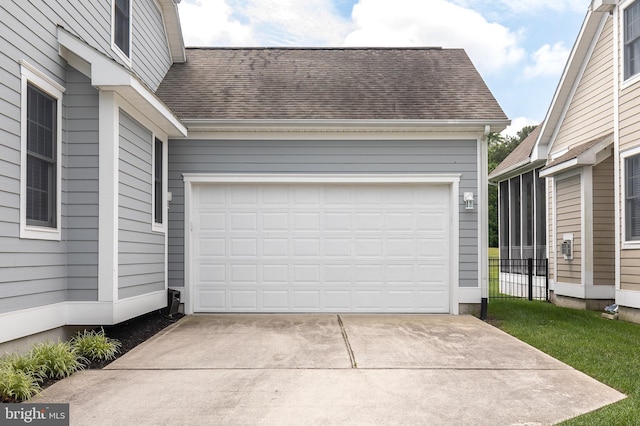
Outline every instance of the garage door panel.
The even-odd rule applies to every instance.
[[[262,221],[262,231],[283,232],[287,232],[289,228],[289,217],[288,213],[274,212],[265,212],[261,215]]]
[[[230,309],[235,310],[248,310],[252,311],[257,310],[258,306],[258,290],[231,290],[229,293],[229,299]]]
[[[312,290],[293,290],[293,309],[299,311],[318,311],[321,309],[320,296],[320,291]]]
[[[258,218],[258,214],[254,212],[235,212],[230,214],[230,221],[229,232],[238,232],[240,233],[247,232],[255,233],[258,229],[257,222]]]
[[[195,311],[204,312],[234,311],[299,312],[332,311],[357,312],[449,312],[450,231],[449,190],[447,185],[357,185],[265,184],[197,184],[193,215]]]
[[[226,246],[227,248],[226,240],[222,238],[214,238],[203,236],[199,239],[196,256],[201,257],[222,257],[226,255]]]
[[[284,311],[288,310],[290,305],[289,300],[289,292],[285,290],[264,290],[262,293],[262,307],[267,310],[273,310]]]
[[[217,290],[202,288],[198,293],[195,309],[200,311],[213,310],[220,310],[220,311],[228,309],[226,302],[226,290]]]

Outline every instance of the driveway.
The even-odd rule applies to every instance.
[[[623,395],[489,325],[471,316],[419,315],[224,315],[187,316],[103,369],[80,372],[47,388],[35,402],[70,402],[71,424],[164,425],[309,425],[343,424],[516,425],[552,424],[624,399]]]

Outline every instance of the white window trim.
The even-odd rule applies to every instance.
[[[168,208],[168,202],[167,198],[168,188],[168,179],[167,175],[168,161],[168,143],[164,140],[156,135],[152,135],[153,140],[152,145],[152,174],[151,178],[152,186],[152,232],[167,233]],[[163,143],[162,149],[163,161],[162,167],[163,169],[162,192],[163,193],[162,200],[163,205],[162,208],[162,223],[157,223],[155,220],[156,197],[155,184],[155,152],[156,152],[155,148],[157,140]]]
[[[619,39],[620,63],[619,77],[622,82],[621,89],[624,89],[640,81],[640,72],[625,79],[626,66],[625,43],[625,11],[636,1],[640,1],[640,0],[627,0],[620,5],[619,21],[620,35]]]
[[[112,50],[116,53],[119,58],[122,59],[127,66],[131,67],[132,61],[132,39],[133,17],[132,10],[133,0],[129,0],[129,55],[125,54],[116,43],[115,40],[116,35],[115,28],[115,16],[116,0],[112,0],[111,15],[111,46]]]
[[[37,68],[25,61],[21,61],[21,164],[20,187],[20,238],[27,239],[35,239],[61,241],[61,232],[62,166],[62,98],[65,88],[58,84]],[[27,119],[27,90],[28,84],[35,86],[52,97],[56,99],[56,213],[56,228],[37,226],[27,224]]]
[[[640,146],[621,153],[620,155],[621,181],[621,201],[620,203],[621,207],[620,212],[621,230],[620,228],[622,244],[622,249],[640,249],[640,240],[633,240],[631,241],[627,240],[626,219],[626,159],[640,154]]]

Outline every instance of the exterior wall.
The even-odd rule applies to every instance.
[[[581,212],[581,178],[579,174],[565,179],[556,178],[556,228],[557,278],[557,282],[572,284],[581,284],[581,272],[582,242],[581,225],[582,221]],[[573,260],[565,260],[561,252],[560,247],[563,241],[563,234],[573,233]]]
[[[174,195],[169,210],[169,286],[174,287],[184,287],[184,188],[183,173],[461,173],[460,194],[466,191],[478,193],[478,164],[477,141],[443,141],[335,140],[327,141],[293,140],[259,141],[239,140],[229,141],[219,140],[169,140],[169,190]],[[468,212],[461,206],[460,217],[460,264],[459,281],[461,287],[478,287],[478,209]]]
[[[613,55],[611,47],[613,42],[613,19],[609,18],[597,43],[596,47],[581,79],[556,139],[551,149],[552,153],[593,140],[598,137],[612,132],[614,119],[613,100],[613,78],[611,70],[611,64],[613,60]]]
[[[119,182],[119,209],[118,258],[119,267],[118,298],[122,299],[165,289],[165,234],[152,231],[152,197],[153,137],[152,133],[122,111],[120,117]]]
[[[164,27],[162,14],[156,4],[155,0],[133,1],[132,54],[132,68],[135,73],[141,76],[153,92],[157,89],[172,63],[166,36],[164,32]]]
[[[620,82],[619,95],[619,151],[621,152],[640,147],[640,123],[638,119],[640,112],[640,104],[637,100],[640,96],[640,79],[636,76],[625,83],[624,76],[623,27],[619,36],[620,42],[618,47],[620,61],[618,69]],[[621,248],[620,253],[620,290],[640,292],[640,248]],[[620,214],[620,224],[624,223],[624,205],[625,201],[623,168],[625,159],[620,159],[620,185],[618,185],[620,205],[617,210]],[[621,227],[620,232],[622,243],[625,239],[625,230]],[[620,18],[621,25],[624,20],[620,11]],[[640,307],[634,304],[636,308]]]
[[[613,155],[593,168],[593,263],[594,285],[615,285],[615,210],[614,187],[614,160]]]
[[[97,167],[97,93],[78,72],[69,69],[58,53],[57,26],[61,25],[102,53],[122,63],[111,49],[111,0],[84,2],[67,0],[37,1],[6,0],[0,3],[0,178],[0,306],[0,313],[9,312],[71,300],[97,300],[97,169],[90,171],[91,166]],[[62,147],[61,241],[19,239],[20,202],[21,96],[20,63],[24,60],[67,89],[63,96]],[[133,1],[132,68],[150,88],[155,89],[171,64],[161,15],[154,0]]]
[[[94,301],[98,300],[98,180],[99,167],[98,102],[98,91],[92,87],[89,79],[69,66],[67,74],[67,90],[65,94],[65,104],[67,115],[67,125],[64,149],[67,164],[65,176],[67,184],[67,195],[66,199],[67,211],[66,219],[67,225],[67,253],[68,299],[73,301],[86,300]]]
[[[10,0],[0,3],[1,26],[6,26],[2,33],[5,37],[0,41],[1,51],[14,63],[24,58],[34,65],[55,75],[57,82],[64,85],[64,61],[58,56],[57,25],[62,26],[102,53],[123,64],[123,62],[111,48],[111,26],[112,0],[85,2],[66,0],[39,1],[35,7],[30,1]],[[171,60],[164,31],[162,16],[154,0],[138,0],[133,2],[132,59],[131,68],[152,90],[156,89],[171,65]]]

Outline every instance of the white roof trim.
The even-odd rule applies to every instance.
[[[316,119],[310,120],[304,119],[268,120],[227,120],[205,119],[185,119],[181,121],[188,127],[190,132],[201,132],[224,131],[228,132],[241,131],[281,131],[285,130],[308,131],[318,130],[379,131],[391,130],[412,131],[427,131],[431,129],[439,131],[480,131],[485,132],[488,125],[491,132],[500,132],[510,124],[510,120],[393,120],[328,120]]]
[[[595,49],[599,36],[602,32],[609,16],[607,13],[595,13],[589,10],[586,16],[563,73],[544,121],[542,130],[532,152],[532,160],[537,160],[548,153],[558,134],[561,125],[567,113],[572,100],[589,61]]]
[[[186,56],[185,47],[178,10],[177,4],[180,1],[168,0],[158,0],[158,4],[160,5],[165,25],[165,30],[173,62],[176,63],[182,63],[186,62]]]
[[[540,172],[540,177],[546,177],[555,175],[572,169],[577,167],[590,166],[594,166],[610,156],[612,152],[609,152],[604,155],[600,154],[600,153],[613,143],[613,136],[606,138],[592,147],[573,158],[558,164]]]
[[[145,85],[130,72],[108,57],[93,48],[63,28],[58,27],[58,41],[60,45],[60,55],[74,67],[91,79],[91,84],[101,90],[112,90],[119,94],[128,101],[150,120],[155,123],[170,136],[187,136],[187,129],[166,105]]]

